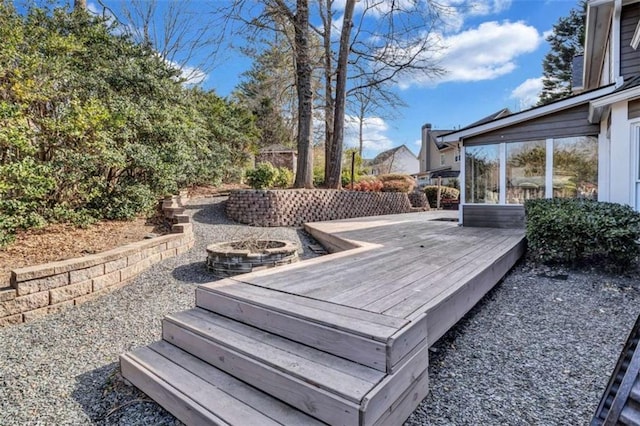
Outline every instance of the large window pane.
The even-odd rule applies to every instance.
[[[470,203],[478,203],[497,204],[499,201],[499,145],[492,145],[474,146],[465,148],[465,192],[466,196],[465,202]]]
[[[589,136],[554,139],[553,168],[553,196],[560,198],[578,198],[597,199],[597,179],[598,165],[597,138]]]
[[[542,141],[535,141],[508,143],[506,145],[506,172],[507,178],[506,199],[508,204],[522,204],[526,199],[540,198],[544,198],[545,192],[546,143],[543,139]]]

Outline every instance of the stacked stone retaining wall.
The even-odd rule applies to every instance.
[[[336,190],[314,189],[298,189],[294,190],[233,190],[227,202],[226,211],[228,217],[238,222],[258,226],[299,226],[304,223],[348,218],[391,214],[406,213],[411,211],[411,205],[406,193],[363,192]]]
[[[61,311],[110,292],[127,284],[140,273],[161,260],[178,255],[188,250],[193,246],[194,238],[190,217],[184,214],[183,197],[177,196],[162,200],[162,209],[166,218],[172,222],[172,233],[147,239],[93,255],[16,269],[11,272],[10,287],[0,289],[0,327],[30,321],[48,314]]]

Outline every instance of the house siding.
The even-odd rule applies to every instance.
[[[634,50],[630,45],[637,26],[640,19],[640,3],[634,3],[624,7],[621,14],[620,37],[620,72],[621,76],[626,77],[640,73],[640,50]]]
[[[597,135],[599,132],[599,124],[593,124],[588,122],[589,105],[585,104],[552,114],[534,119],[490,132],[464,139],[464,145],[468,146],[502,142],[515,142],[553,138],[559,138],[577,136],[586,136]]]
[[[520,205],[473,205],[467,204],[462,206],[462,224],[466,227],[512,228],[525,228],[525,215],[524,206]]]

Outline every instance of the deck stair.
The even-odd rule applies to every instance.
[[[426,395],[428,355],[425,317],[413,322],[250,285],[231,278],[202,286],[196,290],[196,308],[167,316],[163,321],[162,342],[122,355],[122,375],[187,424],[314,424],[322,422],[332,425],[368,425],[393,424],[406,418]],[[250,395],[261,404],[251,403],[244,395]],[[248,413],[256,417],[248,421]],[[269,407],[267,413],[260,407]]]

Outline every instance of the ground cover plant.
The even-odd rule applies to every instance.
[[[530,256],[537,261],[555,263],[581,264],[587,261],[600,263],[610,270],[624,271],[631,267],[637,260],[640,250],[638,243],[640,239],[640,214],[628,206],[613,203],[574,199],[538,199],[526,201],[525,208],[528,248]]]

